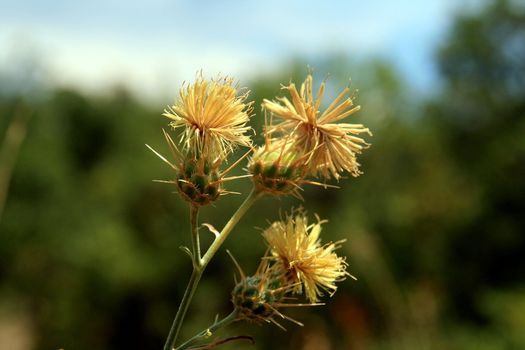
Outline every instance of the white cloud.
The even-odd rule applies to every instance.
[[[428,53],[428,45],[443,33],[455,3],[451,0],[420,2],[401,0],[395,2],[383,1],[341,1],[319,2],[274,0],[243,2],[225,0],[211,1],[184,1],[174,2],[159,0],[152,2],[140,1],[131,3],[122,1],[72,3],[65,1],[53,1],[48,7],[35,5],[39,2],[35,0],[28,3],[17,3],[0,15],[0,55],[13,47],[13,42],[21,33],[37,45],[44,60],[50,67],[54,81],[60,84],[74,85],[96,91],[119,82],[127,84],[147,98],[171,96],[183,79],[192,79],[196,71],[203,69],[210,75],[220,72],[248,79],[259,72],[271,70],[281,60],[295,54],[312,55],[337,50],[362,54],[378,53],[409,64],[421,62]]]

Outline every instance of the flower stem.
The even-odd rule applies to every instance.
[[[193,270],[183,297],[164,346],[163,350],[172,350],[176,341],[186,313],[202,275],[206,267],[217,252],[229,234],[235,226],[253,204],[262,194],[252,190],[245,200],[233,215],[220,233],[207,250],[204,256],[200,259],[200,245],[197,230],[198,208],[191,207],[190,212],[190,218],[192,234],[193,256]]]
[[[198,206],[190,205],[190,216],[192,243],[193,263],[199,264],[201,259],[200,239],[198,233],[198,220],[199,208]]]
[[[163,350],[172,350],[173,348],[180,330],[186,313],[202,275],[202,270],[198,269],[194,267],[190,279],[187,286],[183,297],[169,333],[165,344]]]
[[[216,322],[212,325],[199,333],[182,344],[175,350],[183,350],[188,349],[188,347],[192,345],[201,340],[203,340],[212,336],[214,332],[220,328],[224,327],[236,321],[237,319],[237,313],[235,309],[229,315],[222,319]]]

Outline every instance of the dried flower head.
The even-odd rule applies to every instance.
[[[291,139],[296,149],[305,154],[309,154],[308,167],[308,173],[313,176],[320,176],[326,179],[333,177],[337,180],[341,177],[340,173],[346,171],[355,176],[360,176],[359,164],[356,159],[356,155],[369,146],[362,138],[355,136],[364,133],[371,135],[370,130],[361,124],[335,123],[360,110],[360,106],[354,106],[352,96],[344,98],[350,91],[348,87],[342,91],[322,114],[319,109],[325,90],[325,82],[321,83],[316,99],[313,95],[313,77],[309,74],[298,92],[295,83],[282,87],[290,92],[291,102],[285,97],[277,98],[277,101],[264,100],[262,107],[283,120],[271,128],[270,132],[280,132],[284,134],[291,134]]]
[[[317,223],[309,225],[305,214],[300,210],[286,217],[285,220],[275,222],[262,233],[271,250],[272,258],[283,271],[285,276],[295,285],[294,292],[299,294],[304,292],[308,300],[313,303],[317,302],[323,294],[323,290],[329,292],[331,296],[337,289],[336,282],[344,280],[348,276],[352,276],[346,271],[347,263],[343,257],[338,257],[334,251],[338,248],[339,242],[322,245],[319,238],[321,226],[325,221],[317,219]]]
[[[180,91],[180,100],[166,110],[163,115],[171,119],[170,125],[176,129],[183,126],[184,130],[181,140],[184,144],[186,150],[190,150],[199,157],[203,154],[212,159],[218,157],[224,160],[236,145],[251,146],[251,138],[245,134],[252,129],[245,124],[249,121],[249,115],[252,110],[251,103],[245,103],[248,93],[239,96],[232,78],[220,78],[208,81],[198,76],[195,83],[183,86]]]
[[[272,145],[267,143],[266,146],[258,147],[250,160],[248,169],[251,174],[255,187],[257,191],[269,193],[275,195],[282,195],[291,194],[301,199],[299,192],[300,184],[304,182],[304,157],[298,157],[296,152],[285,145]]]
[[[148,145],[145,145],[157,155],[160,159],[171,167],[175,173],[175,178],[172,180],[154,180],[158,182],[166,183],[175,185],[182,198],[190,203],[194,206],[202,206],[207,205],[215,201],[223,194],[232,193],[223,189],[224,182],[250,176],[249,175],[226,177],[227,174],[243,159],[250,153],[247,153],[236,161],[224,171],[220,171],[221,158],[212,159],[208,157],[197,157],[189,152],[181,153],[173,140],[167,132],[163,130],[164,136],[175,161],[174,163],[169,161],[163,156]]]
[[[275,316],[288,320],[302,326],[303,324],[287,316],[280,311],[281,308],[292,307],[302,307],[324,305],[319,303],[290,303],[291,298],[295,284],[293,283],[283,275],[283,270],[278,266],[270,262],[267,256],[263,257],[255,274],[247,277],[241,268],[234,258],[230,254],[240,273],[240,281],[235,280],[236,284],[232,292],[232,302],[236,310],[238,320],[246,320],[258,323],[265,322],[272,323],[285,330],[283,326],[275,320]]]
[[[337,186],[330,185],[306,179],[308,170],[308,163],[311,153],[304,154],[296,149],[289,138],[272,138],[271,124],[265,123],[265,142],[264,146],[259,146],[255,151],[249,162],[248,170],[251,175],[256,191],[278,196],[291,194],[297,198],[302,199],[300,192],[302,184],[309,184],[322,186],[326,188],[330,187],[337,188]]]

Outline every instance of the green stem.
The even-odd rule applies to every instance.
[[[192,256],[193,270],[178,310],[167,338],[164,348],[164,350],[172,350],[180,330],[188,308],[199,282],[203,272],[200,265],[200,242],[198,234],[198,218],[199,208],[198,206],[190,205],[190,218],[192,249]]]
[[[199,208],[198,206],[190,205],[190,216],[192,243],[193,263],[200,263],[201,256],[200,241],[198,233],[198,220]]]
[[[190,304],[201,277],[206,267],[217,252],[227,237],[235,226],[253,204],[263,194],[252,190],[245,200],[233,215],[220,233],[215,239],[206,252],[202,259],[200,258],[200,249],[197,231],[197,218],[198,210],[192,208],[190,212],[190,219],[192,227],[192,242],[194,250],[193,255],[193,271],[187,286],[182,300],[174,320],[163,350],[172,350],[176,341],[184,319],[185,315]],[[195,255],[197,249],[199,251],[199,255]]]
[[[224,318],[216,322],[212,325],[199,333],[182,344],[175,350],[183,350],[188,349],[188,347],[194,344],[199,341],[203,340],[212,336],[214,332],[220,328],[224,327],[236,321],[237,319],[237,313],[234,309],[234,311]]]
[[[190,279],[187,286],[183,297],[169,333],[165,344],[163,350],[172,350],[176,341],[177,337],[179,333],[186,313],[192,298],[196,290],[201,277],[203,271],[198,269],[194,267]]]

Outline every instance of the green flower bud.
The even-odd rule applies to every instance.
[[[284,297],[283,288],[280,288],[281,285],[280,278],[268,279],[263,276],[255,275],[243,279],[236,285],[232,293],[232,302],[238,313],[240,318],[256,321],[263,321],[271,319],[276,313],[277,307],[276,303],[280,303]]]
[[[297,153],[287,150],[283,152],[280,150],[271,150],[261,147],[255,153],[251,160],[249,167],[249,172],[253,175],[252,178],[256,189],[261,192],[267,192],[276,195],[284,195],[289,194],[297,190],[304,177],[304,170],[297,158]]]
[[[194,205],[201,206],[207,205],[218,199],[221,191],[221,184],[218,167],[204,158],[197,159],[193,158],[187,158],[181,165],[178,172],[177,187],[182,198]]]

